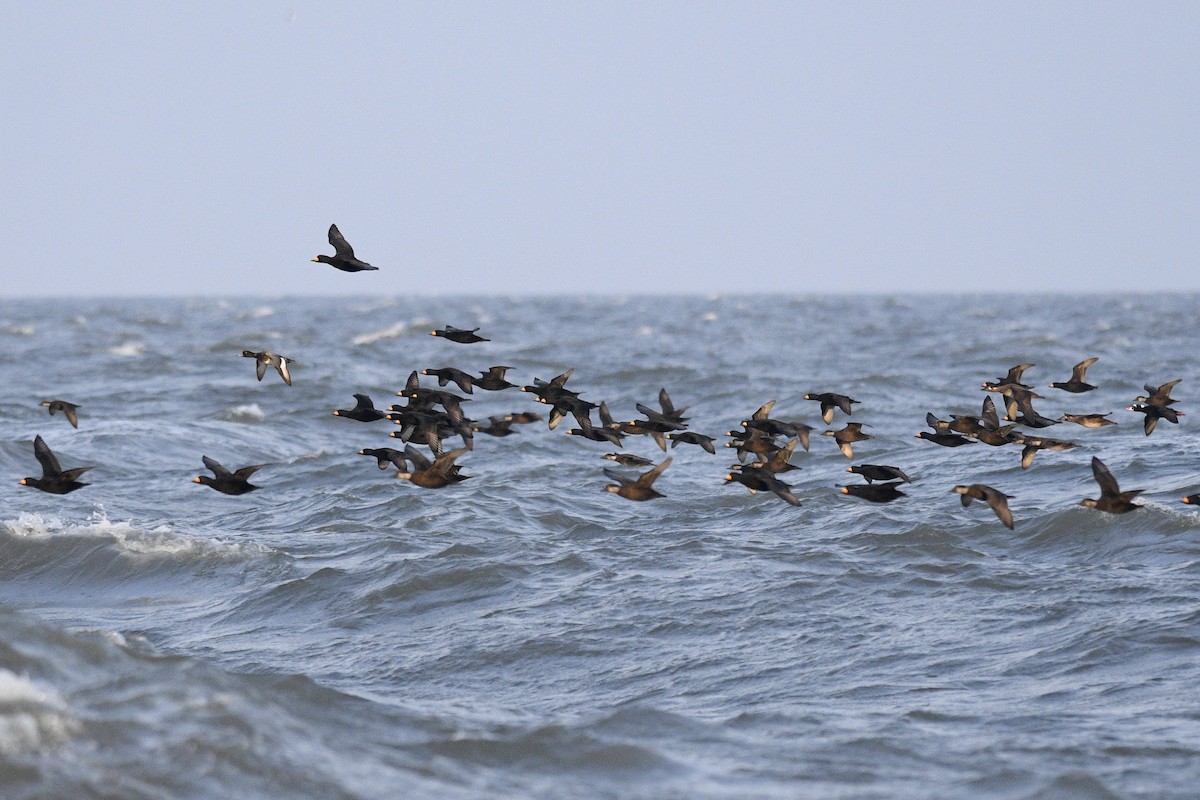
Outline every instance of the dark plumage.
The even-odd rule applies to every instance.
[[[947,447],[956,447],[975,443],[975,440],[953,433],[947,433],[922,431],[916,435],[916,438],[921,438],[939,445]]]
[[[691,443],[699,446],[711,454],[716,452],[713,438],[693,431],[674,432],[667,434],[667,438],[671,440],[671,447],[674,448],[681,443]]]
[[[217,461],[206,456],[202,456],[202,460],[205,466],[214,473],[214,477],[203,475],[195,477],[193,482],[208,486],[224,494],[231,495],[240,495],[256,490],[261,487],[248,483],[248,479],[252,474],[267,465],[256,465],[244,467],[234,472],[230,472]]]
[[[63,471],[56,457],[39,434],[34,441],[34,453],[42,468],[42,477],[25,477],[19,483],[51,494],[67,494],[90,484],[79,482],[78,478],[92,467],[81,467]]]
[[[1200,505],[1200,493],[1196,493],[1182,498],[1181,502],[1187,504],[1196,505]]]
[[[952,491],[961,495],[961,502],[963,507],[968,507],[973,500],[981,500],[986,502],[1005,526],[1010,529],[1014,528],[1013,518],[1006,501],[1011,497],[987,485],[975,483],[975,484],[955,486]]]
[[[627,499],[638,501],[643,501],[666,496],[653,489],[653,483],[672,462],[672,458],[666,458],[664,461],[635,479],[631,479],[605,467],[603,471],[604,475],[617,483],[604,486],[603,491],[616,494]]]
[[[515,388],[516,384],[511,383],[505,379],[505,373],[512,367],[504,366],[492,366],[478,378],[473,378],[473,384],[479,388],[489,391],[497,391],[509,388]]]
[[[1099,360],[1098,357],[1092,357],[1078,363],[1073,367],[1071,379],[1065,382],[1053,382],[1049,384],[1049,388],[1056,388],[1073,393],[1082,393],[1096,389],[1096,386],[1085,382],[1085,375],[1088,368]]]
[[[468,329],[461,329],[448,325],[443,329],[435,330],[431,332],[432,336],[445,338],[451,341],[464,344],[491,341],[474,333],[480,328]]]
[[[439,387],[443,387],[453,381],[458,388],[468,394],[473,394],[474,379],[472,375],[453,367],[446,367],[438,369],[428,369],[422,370],[421,374],[428,376],[437,376]]]
[[[43,401],[40,405],[48,408],[51,417],[56,413],[62,413],[67,420],[74,428],[78,428],[77,410],[79,406],[75,404],[59,399],[48,401]]]
[[[804,399],[819,402],[823,421],[827,424],[831,424],[834,410],[839,409],[848,415],[852,414],[852,405],[860,402],[845,395],[829,392],[822,393],[809,393],[804,395]]]
[[[1121,514],[1129,512],[1141,507],[1131,501],[1144,490],[1129,490],[1121,493],[1118,483],[1106,466],[1099,458],[1093,457],[1091,462],[1093,474],[1101,490],[1101,495],[1099,499],[1087,498],[1081,501],[1081,505],[1110,513]]]
[[[876,503],[886,503],[907,495],[898,489],[900,482],[885,483],[850,485],[841,487],[841,493],[853,496]]]
[[[378,268],[355,257],[353,250],[335,224],[331,224],[328,233],[328,241],[335,251],[334,256],[320,255],[314,257],[311,261],[328,264],[342,271],[351,272],[378,270]]]
[[[333,411],[333,415],[362,422],[370,422],[384,419],[387,415],[382,411],[376,409],[370,397],[361,393],[357,393],[352,396],[357,400],[354,409],[341,409]]]
[[[423,488],[442,488],[451,484],[466,480],[468,476],[459,475],[459,467],[454,463],[457,458],[468,452],[468,448],[461,448],[441,454],[432,462],[413,447],[407,446],[404,454],[413,465],[411,470],[401,470],[396,473],[396,478],[409,481]]]
[[[1148,394],[1145,396],[1139,396],[1135,398],[1135,403],[1144,403],[1152,405],[1156,405],[1165,406],[1174,404],[1177,400],[1171,398],[1170,394],[1172,390],[1183,379],[1177,379],[1156,387],[1149,384],[1144,384],[1144,389]]]
[[[1147,403],[1139,403],[1127,407],[1127,410],[1144,414],[1144,432],[1147,437],[1155,430],[1158,420],[1163,419],[1174,424],[1178,424],[1178,418],[1184,415],[1184,412],[1178,411],[1167,405],[1163,405]]]
[[[1013,442],[1023,446],[1021,461],[1022,469],[1028,469],[1039,450],[1064,451],[1074,449],[1077,445],[1071,442],[1044,437],[1030,436],[1019,433],[1014,433]]]
[[[631,467],[649,466],[654,463],[652,460],[632,454],[626,453],[609,453],[602,457],[607,460],[613,461],[622,466]]]
[[[853,458],[852,443],[875,438],[869,434],[862,433],[861,429],[864,423],[847,423],[843,429],[837,431],[829,430],[824,431],[822,435],[833,436],[843,455],[848,458]]]
[[[288,365],[294,360],[269,351],[254,351],[244,350],[241,356],[256,359],[256,373],[258,381],[262,381],[268,366],[274,367],[288,387],[293,384]]]
[[[394,466],[399,470],[406,469],[407,463],[404,453],[393,448],[388,448],[370,448],[362,449],[357,452],[361,455],[366,455],[375,458],[379,469],[384,470],[390,466]]]
[[[760,466],[745,466],[737,465],[725,478],[725,484],[736,482],[746,486],[753,493],[764,491],[773,493],[778,497],[793,506],[800,506],[801,502],[794,494],[790,485],[778,479],[772,471]]]
[[[487,425],[482,425],[478,423],[472,424],[471,429],[475,432],[496,437],[504,437],[518,433],[511,428],[514,423],[511,415],[490,416]]]
[[[1105,417],[1113,412],[1106,412],[1106,414],[1084,414],[1080,415],[1070,414],[1065,414],[1060,417],[1060,421],[1077,424],[1087,428],[1097,428],[1119,424]]]
[[[577,392],[565,389],[565,384],[574,372],[573,367],[547,382],[535,377],[533,384],[521,387],[521,391],[532,393],[539,402],[552,405],[560,396],[578,396]]]
[[[899,480],[905,482],[911,482],[910,478],[902,471],[896,467],[883,465],[862,464],[849,467],[847,472],[859,474],[870,483],[878,481],[886,481]]]

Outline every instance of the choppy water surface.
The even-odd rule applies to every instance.
[[[1182,378],[1179,409],[1194,409],[1196,296],[804,298],[738,298],[314,300],[280,299],[0,302],[0,679],[0,784],[5,798],[354,798],[1193,797],[1200,773],[1200,517],[1178,499],[1200,487],[1200,450],[1189,416],[1146,437],[1128,404],[1144,385]],[[508,364],[520,384],[576,368],[570,386],[627,419],[666,386],[698,431],[720,437],[766,400],[778,400],[772,416],[823,426],[805,392],[838,390],[861,401],[854,414],[877,438],[857,446],[855,462],[898,465],[916,479],[905,498],[883,507],[838,494],[835,484],[857,481],[831,439],[817,435],[788,476],[803,507],[722,484],[732,453],[681,446],[657,486],[667,498],[639,504],[603,492],[602,454],[614,449],[531,424],[505,440],[483,436],[461,461],[470,481],[439,491],[396,481],[356,450],[393,444],[389,422],[363,424],[331,416],[361,391],[388,405],[412,369],[449,366],[476,371]],[[1093,431],[1061,424],[1044,432],[1082,445],[1068,453],[1043,452],[1023,471],[1018,448],[942,448],[915,439],[927,413],[979,413],[981,384],[1026,360],[1045,415],[1112,411],[1120,426]],[[30,441],[40,432],[67,467],[92,464],[91,486],[62,498],[17,485],[38,472]],[[1098,493],[1088,464],[1098,454],[1126,488],[1146,488],[1145,509],[1116,518],[1077,505]],[[264,462],[257,493],[231,498],[192,483],[203,453],[233,467]],[[1011,494],[1017,530],[1006,531],[985,507],[961,508],[952,485],[983,481]],[[260,384],[241,349],[270,349],[297,359],[290,389],[273,372]],[[464,408],[473,418],[541,407],[515,391],[476,394]],[[1094,393],[1073,396],[1043,387],[1092,354]],[[481,329],[493,341],[464,347],[427,335],[445,323]],[[55,396],[81,403],[79,431],[37,405]],[[661,459],[645,437],[623,449]]]

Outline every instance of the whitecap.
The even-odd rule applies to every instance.
[[[145,350],[145,345],[140,342],[130,342],[124,344],[115,346],[108,349],[108,352],[115,355],[125,357],[138,357],[144,354]]]
[[[36,539],[69,536],[108,538],[121,550],[130,554],[159,557],[233,560],[270,553],[270,548],[257,544],[241,544],[190,536],[173,531],[169,526],[161,525],[145,531],[127,522],[111,522],[102,508],[92,514],[87,523],[73,523],[57,517],[22,511],[16,520],[7,520],[0,524],[14,536]]]
[[[407,323],[401,321],[381,330],[356,336],[352,341],[355,346],[359,346],[371,344],[384,339],[396,338],[405,334],[409,327]]]
[[[68,715],[63,701],[55,692],[41,688],[27,678],[0,667],[0,752],[7,756],[36,750],[64,743],[78,727],[78,723]]]
[[[261,422],[265,420],[266,415],[262,408],[256,403],[250,403],[231,407],[225,410],[224,415],[226,420],[238,422]]]
[[[30,325],[7,325],[0,329],[6,334],[18,336],[33,336],[36,332],[35,327]]]
[[[272,307],[263,305],[265,306],[259,306],[249,310],[241,312],[237,315],[237,319],[258,319],[270,316],[276,313]]]

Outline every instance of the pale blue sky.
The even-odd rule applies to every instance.
[[[1200,3],[338,3],[24,3],[0,5],[2,224],[8,253],[4,294],[366,294],[493,293],[1200,289]],[[332,221],[378,273],[345,274],[308,260],[330,249],[324,236]]]

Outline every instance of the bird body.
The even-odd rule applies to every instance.
[[[217,461],[206,456],[202,456],[202,460],[205,466],[214,473],[213,477],[205,475],[197,476],[193,482],[211,487],[217,491],[229,495],[241,495],[261,488],[249,483],[248,479],[255,472],[266,465],[259,465],[247,466],[232,472],[224,467]]]
[[[352,396],[357,400],[354,409],[341,409],[333,411],[333,415],[362,422],[369,422],[384,419],[387,415],[382,411],[376,409],[370,397],[365,394],[357,393]]]
[[[1099,360],[1098,357],[1092,357],[1078,363],[1073,367],[1071,379],[1065,382],[1053,382],[1049,384],[1049,388],[1056,388],[1073,393],[1083,393],[1098,388],[1085,382],[1085,375],[1088,368]]]
[[[25,477],[18,483],[52,494],[67,494],[90,484],[79,482],[78,478],[92,467],[80,467],[63,471],[58,460],[39,434],[34,441],[35,456],[42,468],[42,477]]]
[[[841,487],[841,493],[860,498],[871,502],[880,503],[890,502],[906,495],[899,490],[900,482],[867,484],[849,485]]]
[[[334,256],[319,255],[310,260],[314,262],[326,263],[344,272],[373,271],[378,268],[355,257],[353,250],[335,224],[331,224],[328,233],[328,241],[334,248],[335,252]]]
[[[432,331],[431,335],[438,337],[445,338],[453,342],[466,344],[471,343],[491,341],[476,334],[479,328],[467,329],[460,329],[446,324],[445,328]]]
[[[241,356],[256,359],[256,372],[257,380],[261,382],[264,378],[267,367],[274,367],[284,381],[289,386],[293,385],[288,364],[294,363],[294,360],[269,351],[254,351],[244,350]]]
[[[51,417],[57,413],[62,413],[67,420],[74,428],[78,428],[77,408],[79,408],[78,404],[71,403],[60,399],[44,401],[39,405],[47,407]]]
[[[951,490],[961,495],[961,503],[963,507],[968,507],[973,500],[981,500],[987,503],[1005,526],[1010,529],[1014,528],[1013,517],[1006,501],[1011,497],[987,485],[975,483],[967,485],[957,485]]]
[[[1127,513],[1141,507],[1131,501],[1144,490],[1137,489],[1121,492],[1118,483],[1106,466],[1099,458],[1093,457],[1091,463],[1093,474],[1101,490],[1101,496],[1097,499],[1087,498],[1081,501],[1081,505],[1114,514],[1120,514]]]
[[[617,483],[604,486],[603,491],[616,494],[627,499],[637,501],[644,501],[659,498],[665,496],[653,488],[653,483],[672,462],[672,458],[667,458],[659,464],[635,479],[631,479],[605,467],[603,471],[605,476]]]

